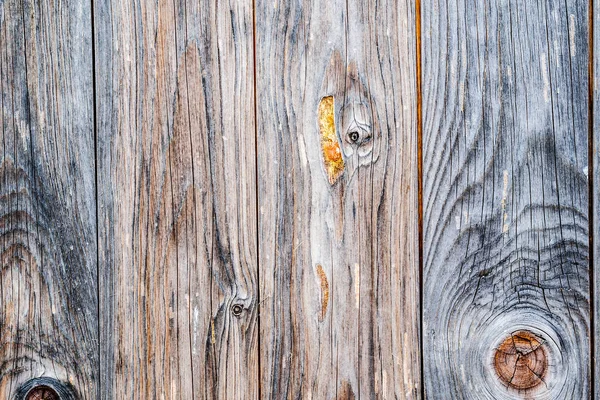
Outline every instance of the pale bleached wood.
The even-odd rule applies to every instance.
[[[354,398],[420,398],[418,240],[415,2],[346,2],[342,1],[278,2],[260,0],[256,2],[258,166],[259,225],[261,389],[263,398],[349,399]],[[318,119],[319,102],[326,96],[334,96],[336,131],[343,155],[344,171],[340,177],[328,176],[323,160]],[[357,133],[355,144],[351,139],[353,131]]]
[[[589,25],[588,2],[583,0],[454,2],[423,0],[422,7],[423,119],[423,233],[424,277],[423,286],[424,378],[427,399],[584,399],[590,396],[590,371],[588,201],[588,39]],[[548,370],[535,388],[519,391],[499,379],[494,368],[494,352],[506,337],[519,330],[527,330],[539,337],[547,355]]]
[[[252,2],[102,0],[95,2],[98,147],[101,344],[102,398],[179,399],[217,398],[224,399],[258,398],[257,284],[256,271],[256,204]]]
[[[50,0],[32,1],[5,0],[0,3],[0,349],[0,399],[22,399],[35,384],[52,386],[63,398],[96,399],[98,394],[98,356],[96,210],[94,156],[91,11],[89,2],[76,0],[65,3]]]

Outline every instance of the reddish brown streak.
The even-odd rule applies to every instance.
[[[321,282],[321,312],[319,317],[319,321],[323,321],[326,315],[329,298],[329,286],[328,282],[327,277],[321,265],[317,264],[316,268]]]

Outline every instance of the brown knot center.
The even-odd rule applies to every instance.
[[[542,383],[547,370],[548,363],[546,351],[544,348],[544,340],[529,331],[519,331],[512,334],[504,340],[496,350],[494,358],[494,365],[496,372],[501,380],[509,386],[519,390],[525,390],[533,388]]]
[[[32,389],[27,395],[26,400],[59,400],[58,394],[51,388],[47,386],[39,386]]]

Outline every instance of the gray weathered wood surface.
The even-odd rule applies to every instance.
[[[100,0],[95,2],[98,147],[100,284],[102,397],[108,399],[135,398],[145,399],[256,398],[258,394],[258,321],[256,249],[256,206],[252,7],[250,2],[166,1],[157,2]]]
[[[98,394],[97,277],[96,215],[92,73],[91,18],[89,2],[76,0],[65,4],[53,1],[25,1],[5,0],[0,3],[0,315],[0,399],[12,399],[24,396],[28,380],[44,376],[42,381],[64,394],[70,393],[84,399],[96,399]]]
[[[0,0],[0,399],[25,399],[35,386],[51,387],[64,399],[311,399],[586,399],[598,396],[599,318],[600,193],[600,103],[597,79],[600,68],[600,2],[596,0],[376,1],[172,0]]]
[[[590,334],[588,208],[588,2],[580,0],[529,2],[497,0],[483,2],[422,0],[423,123],[423,292],[424,374],[427,399],[506,399],[521,398],[582,399],[590,397]],[[540,344],[545,349],[547,371],[515,370],[505,383],[496,376],[494,354],[503,340],[525,329],[540,339],[529,351],[514,355],[526,360]],[[517,390],[528,379],[537,385],[527,390]]]
[[[355,398],[418,398],[420,393],[419,343],[417,157],[415,2],[273,1],[258,0],[256,6],[256,26],[259,229],[261,373],[262,398],[350,399]],[[338,146],[325,149],[343,158],[344,168],[337,180],[326,172],[320,134],[318,109],[323,98],[333,96]]]
[[[591,286],[594,301],[592,318],[593,324],[592,329],[593,347],[592,352],[593,382],[594,396],[600,395],[600,367],[597,363],[600,358],[600,344],[598,337],[600,330],[600,232],[600,187],[600,71],[600,0],[592,0],[591,23],[593,27],[592,33],[591,52],[593,58],[590,65],[592,70],[591,89],[592,112],[591,117],[591,130],[589,152],[589,172],[591,188],[590,192],[591,196],[592,226],[590,238],[592,243],[591,253],[592,257],[592,276],[593,280]]]

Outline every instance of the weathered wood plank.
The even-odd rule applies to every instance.
[[[258,164],[261,363],[262,398],[420,398],[418,239],[415,2],[383,2],[308,1],[276,2],[261,0],[256,2]]]
[[[258,375],[256,245],[256,204],[252,10],[250,2],[102,0],[95,2],[95,12],[98,103],[99,232],[101,311],[103,398],[155,398],[162,399],[218,398],[227,399],[254,398],[258,397]]]
[[[0,236],[0,399],[22,399],[37,383],[52,387],[65,398],[96,399],[98,392],[98,333],[96,215],[91,44],[91,11],[89,2],[76,0],[71,2],[6,0],[0,2]]]
[[[592,215],[591,239],[592,245],[592,275],[593,281],[591,286],[594,300],[592,320],[594,324],[592,328],[593,338],[592,360],[594,393],[596,397],[600,394],[600,368],[597,362],[600,358],[600,230],[600,124],[600,0],[592,0],[591,21],[593,27],[592,36],[592,52],[593,58],[590,63],[592,70],[591,89],[592,113],[591,117],[592,131],[590,138],[590,165],[589,174],[591,187],[590,196]]]
[[[584,0],[539,1],[491,0],[487,2],[422,0],[423,128],[424,369],[426,396],[432,399],[512,399],[516,398],[583,399],[590,396],[588,189],[588,2]]]

